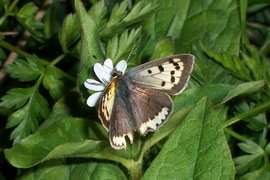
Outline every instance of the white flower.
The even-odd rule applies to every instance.
[[[103,92],[102,92],[109,83],[111,82],[113,73],[114,72],[112,60],[108,58],[105,61],[103,64],[97,63],[94,66],[94,72],[101,82],[97,81],[93,79],[88,79],[84,82],[84,86],[88,89],[90,90],[97,91],[97,92],[89,96],[89,97],[87,100],[87,105],[91,107],[94,107],[98,101]],[[115,68],[116,71],[118,71],[122,72],[123,75],[127,67],[127,62],[128,61],[122,60],[118,62]]]

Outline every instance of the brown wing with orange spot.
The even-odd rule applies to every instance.
[[[109,127],[110,121],[111,116],[114,103],[115,95],[115,81],[113,80],[106,89],[103,94],[100,100],[99,108],[98,113],[99,117],[101,120],[102,124],[105,128],[108,132],[109,131]]]

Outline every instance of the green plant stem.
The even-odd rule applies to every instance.
[[[55,69],[61,74],[68,79],[74,82],[76,82],[76,79],[72,76],[71,76],[67,73],[66,73],[63,71],[54,66]]]
[[[52,67],[54,68],[61,74],[68,79],[74,82],[76,82],[76,79],[68,74],[54,66],[64,58],[66,57],[66,54],[62,54],[59,56],[50,63],[47,67],[48,69],[48,67]]]
[[[8,10],[8,12],[11,12],[17,4],[19,1],[20,0],[14,0],[10,6]]]
[[[7,13],[6,11],[5,13],[0,19],[0,27],[2,24],[6,19],[11,11],[12,11],[19,1],[20,0],[14,0],[8,9]]]
[[[246,12],[247,4],[247,0],[239,0],[240,4],[240,11],[241,27],[241,33],[242,31],[241,35],[242,33],[241,37],[242,35],[241,40],[244,45],[245,44],[247,43],[246,26]]]
[[[59,56],[50,63],[49,66],[54,66],[64,58],[66,57],[66,54],[62,54]]]
[[[142,175],[143,175],[142,172],[142,164],[140,162],[131,160],[129,166],[126,168],[128,168],[130,173],[130,178],[128,179],[134,180],[141,179]]]
[[[63,54],[61,55],[51,62],[51,63],[45,60],[39,58],[39,59],[43,64],[48,66],[55,67],[59,73],[60,73],[65,77],[70,80],[75,82],[76,80],[76,79],[60,69],[54,66],[56,64],[64,58],[67,55]],[[8,50],[16,53],[21,56],[26,57],[28,57],[32,55],[27,53],[28,52],[23,51],[16,47],[11,45],[8,43],[2,40],[0,40],[0,47],[2,47]]]
[[[267,30],[270,31],[270,27],[265,25],[253,22],[247,22],[247,25],[251,27],[256,28],[263,30]]]
[[[230,129],[226,128],[224,128],[224,131],[232,136],[237,139],[241,141],[245,141],[247,139],[245,137],[237,133]]]
[[[270,109],[270,101],[267,102],[262,104],[248,111],[234,117],[222,123],[223,128],[224,128],[233,124],[241,120],[250,116],[253,116],[265,111],[269,109]]]
[[[0,46],[10,51],[17,53],[19,55],[24,57],[31,56],[31,55],[25,52],[14,46],[13,46],[6,42],[2,40],[0,40]]]

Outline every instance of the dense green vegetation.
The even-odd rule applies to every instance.
[[[0,0],[0,114],[1,118],[0,127],[0,178],[9,179],[17,178],[24,179],[171,179],[270,179],[270,165],[269,161],[270,149],[269,133],[270,85],[270,3],[264,0],[237,0],[218,1],[206,0],[202,1],[192,0],[124,0],[120,0],[58,1],[38,1]],[[97,114],[97,108],[89,108],[86,104],[86,100],[92,92],[88,91],[83,84],[88,77],[95,78],[92,65],[101,60],[111,58],[115,64],[120,60],[129,58],[128,69],[148,61],[180,53],[190,53],[196,57],[191,79],[187,88],[182,94],[173,97],[174,105],[174,113],[163,127],[158,132],[142,137],[137,134],[132,145],[128,142],[127,150],[115,150],[111,148],[106,130],[102,126]]]

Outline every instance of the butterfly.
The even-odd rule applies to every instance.
[[[96,104],[100,97],[99,104],[98,115],[104,127],[109,133],[109,138],[112,149],[126,149],[126,136],[128,137],[131,143],[133,143],[133,132],[139,132],[139,134],[144,136],[149,132],[155,132],[163,125],[172,113],[173,109],[173,103],[170,95],[176,95],[182,92],[186,87],[192,71],[195,58],[192,54],[181,54],[179,55],[175,55],[152,61],[133,68],[125,74],[124,72],[127,67],[127,63],[124,59],[118,63],[115,68],[113,68],[112,61],[108,58],[103,65],[97,62],[94,66],[94,71],[101,82],[91,79],[87,79],[84,84],[89,89],[99,91],[105,90],[102,92],[98,92],[91,95],[87,100],[87,104],[92,107]]]

